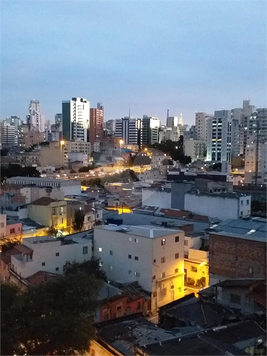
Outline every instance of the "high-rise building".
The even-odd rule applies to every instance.
[[[125,117],[121,119],[117,119],[115,123],[115,137],[123,140],[124,144],[137,145],[141,148],[141,119]]]
[[[208,118],[212,117],[212,115],[207,114],[203,112],[196,112],[195,115],[195,138],[198,140],[206,140],[206,126]]]
[[[39,101],[34,99],[30,101],[29,110],[29,114],[27,117],[27,123],[34,126],[35,128],[38,132],[44,132],[45,130],[45,125],[43,116],[41,114],[40,103]]]
[[[55,124],[62,124],[62,114],[61,113],[57,113],[55,116]]]
[[[177,127],[179,123],[179,121],[178,117],[172,117],[168,116],[167,119],[167,125],[165,126],[169,127],[174,128],[172,127]]]
[[[143,119],[141,119],[141,147],[159,142],[159,134],[160,120],[156,117],[150,117],[146,115],[143,115]]]
[[[63,136],[64,140],[75,140],[80,139],[85,142],[88,142],[89,137],[88,133],[90,122],[90,104],[87,99],[75,97],[68,101],[62,101],[62,124]]]
[[[109,120],[104,123],[104,125],[105,135],[108,136],[113,136],[115,133],[115,120]]]
[[[5,121],[10,124],[15,126],[15,130],[18,130],[20,125],[22,125],[22,120],[18,117],[14,115],[13,116],[6,118]]]
[[[18,135],[16,135],[17,130],[15,129],[15,125],[9,123],[5,121],[1,122],[0,121],[1,129],[1,147],[4,148],[9,148],[17,145],[18,143]]]
[[[96,108],[91,108],[90,111],[90,125],[89,136],[89,140],[91,144],[94,144],[94,142],[99,141],[104,137],[104,108],[102,104],[98,103]]]
[[[214,117],[210,117],[207,121],[207,161],[220,162],[231,162],[232,146],[232,140],[231,133],[232,125],[231,110],[221,110],[216,112],[215,110]]]

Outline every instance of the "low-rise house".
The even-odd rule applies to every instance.
[[[238,279],[228,279],[221,282],[213,285],[208,288],[203,290],[199,292],[202,299],[223,305],[227,307],[233,308],[241,313],[245,315],[260,314],[266,314],[266,282],[262,279],[248,279],[240,278]]]
[[[67,205],[66,201],[62,200],[56,200],[49,197],[43,197],[34,201],[28,205],[28,217],[34,221],[48,227],[54,227],[59,229],[63,229],[67,227]]]
[[[21,237],[22,231],[22,223],[12,218],[7,217],[7,215],[5,214],[1,214],[0,217],[0,235],[1,239],[7,238],[17,237]]]
[[[64,200],[64,192],[58,188],[46,187],[31,186],[27,186],[20,189],[20,194],[25,197],[25,203],[28,204],[42,197],[49,197],[56,200]]]
[[[209,268],[208,253],[209,252],[195,249],[189,249],[189,253],[187,258],[185,258],[184,263],[184,268],[185,274],[184,278],[185,286],[191,286],[199,289],[207,287],[209,284]]]
[[[129,283],[120,285],[121,284],[111,282],[107,283],[105,282],[101,288],[99,292],[98,299],[100,301],[100,305],[97,311],[95,319],[96,322],[100,322],[121,317],[123,316],[142,312],[145,316],[149,310],[150,312],[150,295],[139,286],[138,282]]]
[[[22,244],[15,246],[16,249],[25,248],[30,252],[12,255],[11,254],[10,271],[10,278],[15,281],[20,278],[25,279],[40,271],[46,271],[44,272],[63,274],[63,267],[67,261],[71,261],[82,262],[86,260],[90,260],[92,256],[92,235],[88,231],[75,234],[69,235],[59,239],[56,239],[50,236],[33,237],[31,238],[23,239]]]

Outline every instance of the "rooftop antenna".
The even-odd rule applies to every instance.
[[[131,118],[130,113],[130,103],[129,106],[129,120]]]
[[[167,120],[166,125],[168,123],[169,113],[169,109],[167,109]]]

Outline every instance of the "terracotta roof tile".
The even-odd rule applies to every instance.
[[[42,197],[30,203],[30,205],[46,206],[48,206],[50,203],[58,201],[49,197]]]

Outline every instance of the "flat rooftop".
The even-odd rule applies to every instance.
[[[97,226],[96,229],[99,230],[113,231],[115,232],[133,235],[141,237],[152,238],[156,238],[165,236],[173,234],[176,232],[182,232],[182,230],[177,229],[177,230],[165,228],[156,228],[152,226],[148,225],[137,226],[131,225],[122,225],[116,226],[118,225],[109,224],[111,225],[105,225]]]
[[[158,216],[143,214],[136,212],[132,214],[126,213],[118,214],[118,212],[107,212],[103,211],[104,219],[123,219],[123,224],[140,226],[141,225],[150,225],[152,228],[156,225],[160,225],[164,222],[168,223],[169,227],[176,228],[174,229],[179,229],[179,226],[194,225],[194,231],[201,231],[206,229],[210,227],[209,222],[204,221],[198,221],[181,219],[168,217]]]
[[[63,179],[50,178],[38,177],[33,177],[15,176],[17,177],[12,177],[7,179],[7,182],[13,182],[11,181],[21,180],[25,182],[25,183],[30,182],[28,183],[34,182],[38,182],[42,181],[45,182],[49,182],[54,183],[54,182],[58,183],[75,182],[77,185],[81,183],[80,182],[79,180],[75,180],[67,179],[69,180]]]

